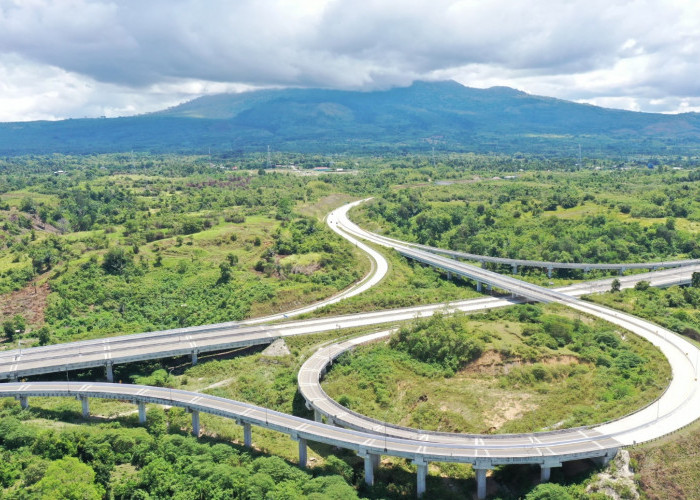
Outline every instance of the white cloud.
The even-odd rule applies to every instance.
[[[372,89],[407,84],[416,79],[454,78],[469,86],[508,85],[533,93],[629,109],[669,112],[696,109],[700,90],[696,75],[700,73],[700,3],[692,0],[570,0],[565,2],[494,0],[352,0],[123,0],[0,0],[0,120],[11,120],[128,114],[155,110],[201,94],[263,86],[313,86],[349,89]]]

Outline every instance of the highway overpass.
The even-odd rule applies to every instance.
[[[484,437],[473,437],[473,443],[442,443],[428,433],[422,433],[417,440],[389,436],[386,425],[384,435],[375,428],[360,431],[335,427],[212,396],[166,389],[115,384],[25,382],[0,385],[0,395],[17,397],[24,405],[34,396],[70,396],[82,399],[84,413],[89,412],[88,398],[99,397],[132,400],[138,405],[144,419],[146,402],[186,407],[193,415],[193,426],[198,429],[200,411],[235,419],[243,425],[246,444],[250,444],[250,425],[258,425],[284,432],[300,442],[300,463],[305,464],[307,439],[355,450],[365,459],[366,481],[373,481],[373,471],[381,454],[408,458],[418,465],[418,494],[424,490],[427,465],[430,461],[448,461],[474,464],[482,497],[486,470],[496,465],[511,463],[534,463],[543,467],[543,479],[547,478],[550,467],[579,458],[609,458],[619,446],[669,432],[695,420],[700,412],[700,403],[697,399],[697,349],[679,337],[640,319],[578,300],[572,296],[609,289],[611,280],[602,280],[551,290],[415,248],[388,242],[382,237],[363,231],[345,219],[348,206],[329,215],[328,224],[360,248],[369,248],[352,236],[363,238],[393,248],[411,258],[516,294],[509,298],[488,298],[327,318],[271,324],[257,324],[261,320],[195,327],[9,351],[0,354],[0,379],[14,379],[46,373],[105,366],[109,378],[114,364],[171,356],[191,356],[194,364],[201,353],[265,343],[285,335],[298,335],[345,328],[393,323],[442,310],[475,310],[485,307],[497,307],[527,300],[555,301],[605,319],[651,339],[672,362],[674,381],[656,405],[636,413],[634,419],[619,420],[560,439],[538,434],[505,437],[496,442],[486,441]],[[660,286],[685,282],[700,265],[620,278],[624,287],[643,279]],[[381,268],[381,255],[375,252],[375,268]],[[353,289],[377,283],[370,278]],[[649,420],[648,413],[655,412],[656,421]]]

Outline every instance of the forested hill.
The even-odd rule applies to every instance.
[[[417,82],[409,87],[369,92],[304,89],[263,90],[243,93],[206,96],[157,113],[125,118],[105,119],[78,119],[53,122],[0,123],[0,154],[46,153],[51,152],[76,153],[130,151],[214,152],[221,155],[265,150],[268,145],[277,150],[328,152],[391,152],[463,151],[510,153],[518,152],[565,156],[575,156],[581,143],[586,155],[631,154],[698,154],[700,150],[700,114],[667,115],[614,110],[532,95],[505,87],[476,89],[449,82]]]

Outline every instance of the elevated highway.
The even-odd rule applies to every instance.
[[[545,468],[564,460],[613,456],[618,443],[604,436],[595,436],[591,433],[583,432],[570,440],[534,441],[526,437],[519,437],[486,444],[477,439],[467,444],[452,444],[396,438],[371,432],[363,432],[325,424],[248,404],[205,394],[146,386],[105,383],[61,382],[32,382],[28,383],[9,383],[0,385],[0,397],[15,397],[27,408],[32,397],[75,397],[82,402],[83,416],[89,416],[89,398],[115,399],[132,402],[138,406],[141,423],[146,419],[145,404],[151,403],[185,408],[192,416],[193,434],[200,435],[200,413],[206,413],[234,420],[242,426],[245,446],[252,446],[252,425],[287,434],[299,443],[299,464],[306,467],[307,455],[307,441],[319,442],[355,451],[364,458],[366,483],[372,484],[375,469],[382,454],[409,459],[417,466],[418,496],[424,492],[428,463],[432,461],[474,464],[481,493],[485,493],[486,470],[496,464],[524,463],[537,464]],[[601,447],[605,450],[606,455],[601,453]]]
[[[200,354],[267,344],[281,337],[312,334],[327,331],[394,323],[432,314],[436,311],[472,311],[505,306],[524,301],[521,297],[486,297],[475,299],[373,312],[305,320],[263,324],[244,322],[236,322],[160,331],[29,348],[0,351],[0,380],[11,380],[51,373],[104,367],[108,381],[114,381],[113,366],[127,363],[168,357],[189,356],[195,364]],[[646,280],[656,287],[689,282],[693,268],[667,270],[621,277],[621,287],[631,287],[640,280]],[[609,290],[613,279],[604,279],[554,289],[558,293],[574,296]]]
[[[662,396],[652,405],[618,420],[589,429],[599,435],[614,440],[619,447],[653,439],[665,435],[691,423],[700,417],[700,393],[698,379],[699,349],[691,343],[670,331],[642,319],[601,306],[582,301],[561,291],[548,289],[462,262],[457,261],[365,231],[348,220],[347,213],[349,207],[345,206],[334,212],[332,220],[337,226],[353,235],[393,249],[406,257],[443,270],[450,274],[456,274],[510,292],[528,300],[559,303],[610,322],[627,329],[653,343],[664,353],[672,367],[672,381]],[[333,347],[327,347],[327,351],[315,357],[315,367],[299,374],[300,387],[308,392],[307,403],[318,413],[324,413],[333,421],[359,429],[376,430],[377,422],[339,408],[333,408],[319,388],[318,360],[333,359]],[[447,437],[431,433],[427,440],[453,440],[459,442],[476,438],[472,436]],[[391,432],[396,435],[425,436],[425,431],[395,428]],[[536,433],[531,437],[534,441],[552,437],[552,433]],[[685,268],[688,277],[699,268],[696,264],[688,264]],[[556,435],[565,440],[571,439],[570,433],[563,432]],[[490,440],[491,436],[481,436],[482,441]],[[578,428],[574,433],[583,432]],[[389,432],[386,423],[385,432]]]
[[[479,496],[483,498],[486,470],[498,464],[517,463],[541,464],[545,480],[550,468],[568,460],[612,456],[619,446],[661,435],[695,420],[700,412],[697,387],[697,349],[679,337],[640,319],[577,300],[572,296],[609,289],[611,280],[602,280],[551,290],[415,248],[388,242],[384,238],[359,229],[344,217],[349,206],[328,215],[328,224],[358,246],[364,245],[355,238],[363,238],[394,249],[410,258],[518,295],[508,298],[488,298],[386,311],[274,324],[259,324],[255,321],[212,325],[9,351],[0,353],[0,379],[15,379],[38,374],[104,366],[110,379],[113,364],[171,356],[190,355],[194,364],[199,353],[265,343],[281,336],[306,334],[330,330],[398,322],[444,309],[475,310],[486,307],[497,307],[526,300],[559,302],[648,336],[672,362],[674,381],[656,406],[656,419],[649,419],[649,408],[634,414],[638,420],[616,421],[594,429],[577,430],[578,434],[561,436],[557,433],[503,437],[491,441],[482,436],[472,437],[473,443],[441,442],[427,433],[420,433],[416,439],[390,436],[386,425],[383,437],[375,427],[361,430],[343,429],[212,396],[165,389],[116,384],[23,382],[0,385],[0,396],[16,396],[25,406],[31,396],[70,396],[82,399],[84,413],[89,412],[88,397],[101,397],[130,400],[139,404],[139,414],[145,419],[145,402],[183,406],[193,413],[193,426],[198,429],[200,411],[235,419],[243,424],[246,444],[250,444],[250,425],[259,425],[284,432],[300,442],[300,463],[305,464],[307,439],[355,450],[365,459],[365,479],[371,483],[379,455],[385,454],[412,459],[418,468],[418,493],[424,492],[428,461],[464,462],[474,464],[479,486]],[[620,278],[624,287],[644,279],[658,286],[689,281],[692,272],[700,267],[686,267]],[[380,260],[375,256],[375,266],[380,267]]]
[[[618,270],[621,274],[625,271],[633,269],[646,269],[652,271],[659,269],[666,269],[700,265],[700,259],[669,260],[649,262],[625,263],[585,263],[544,261],[510,258],[488,256],[446,249],[410,242],[406,242],[385,236],[374,234],[372,235],[380,238],[386,243],[409,247],[451,257],[479,262],[480,264],[489,263],[513,267],[513,274],[517,274],[519,267],[530,267],[546,269],[550,278],[554,269],[568,269],[588,271],[593,270]],[[340,208],[335,213],[335,218],[342,217],[344,228],[354,232],[354,228],[360,229],[355,224],[353,229],[346,216],[349,209],[369,199],[365,199]]]

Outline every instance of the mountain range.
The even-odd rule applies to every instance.
[[[89,153],[134,151],[239,154],[264,150],[269,146],[277,150],[332,153],[428,152],[433,149],[444,151],[514,153],[518,152],[571,157],[581,144],[589,155],[632,154],[663,154],[694,155],[700,153],[700,115],[693,113],[670,115],[615,110],[529,94],[506,87],[475,89],[450,81],[437,82],[417,82],[408,87],[368,92],[315,89],[277,89],[205,96],[159,112],[122,118],[0,123],[0,154],[9,155],[44,153]]]

